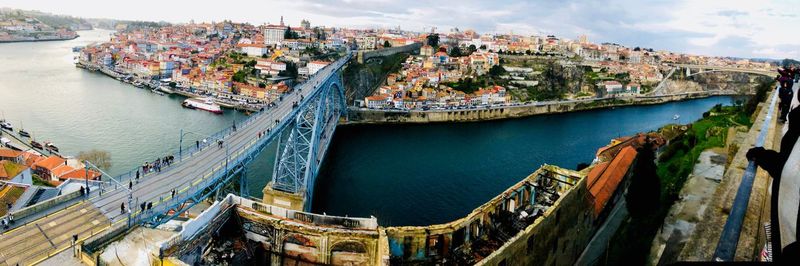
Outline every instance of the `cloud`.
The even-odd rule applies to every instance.
[[[627,45],[694,53],[743,57],[763,56],[782,57],[796,56],[800,46],[800,35],[795,34],[797,25],[800,25],[799,9],[795,0],[751,1],[735,0],[648,0],[492,0],[431,1],[422,0],[230,0],[221,5],[217,2],[197,0],[190,5],[176,1],[139,0],[136,5],[128,5],[123,9],[106,4],[103,0],[53,1],[5,0],[9,6],[91,17],[118,17],[129,19],[164,20],[183,23],[191,19],[202,21],[229,19],[254,23],[276,22],[282,14],[290,25],[297,25],[302,18],[310,19],[313,24],[335,26],[400,28],[425,32],[436,26],[439,32],[446,32],[453,28],[472,29],[482,33],[554,34],[564,38],[574,38],[585,33],[593,42],[613,42]]]

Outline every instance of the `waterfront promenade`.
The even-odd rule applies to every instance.
[[[614,97],[568,100],[503,104],[479,107],[475,106],[460,108],[445,108],[425,110],[417,109],[380,109],[351,107],[347,124],[380,124],[425,123],[448,122],[469,122],[495,120],[578,111],[627,106],[649,105],[719,96],[732,96],[738,94],[722,91],[704,91],[665,95],[630,97]]]
[[[0,235],[0,264],[9,265],[30,265],[70,248],[73,235],[77,237],[79,242],[99,233],[114,228],[126,227],[130,217],[137,218],[141,214],[138,203],[151,202],[156,210],[175,203],[171,195],[173,188],[177,193],[176,198],[184,198],[189,193],[214,181],[210,179],[214,174],[227,168],[226,163],[240,156],[259,141],[259,133],[276,127],[276,120],[283,120],[293,112],[293,102],[301,102],[301,96],[308,100],[307,96],[315,91],[316,84],[322,84],[331,75],[336,75],[338,70],[347,61],[346,57],[321,70],[305,83],[297,87],[274,107],[267,110],[238,125],[238,130],[232,131],[224,137],[224,143],[221,148],[215,144],[209,145],[160,172],[146,175],[132,186],[132,190],[127,190],[130,179],[112,180],[103,192],[94,189],[86,200],[63,210],[24,224]],[[130,211],[130,215],[121,211],[122,203]],[[277,134],[276,130],[272,130],[273,135]]]

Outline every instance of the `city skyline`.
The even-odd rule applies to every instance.
[[[165,21],[174,23],[230,20],[255,24],[278,23],[282,15],[288,25],[299,25],[301,19],[309,19],[313,25],[345,27],[371,27],[394,28],[416,31],[429,31],[435,26],[437,32],[449,32],[453,27],[462,30],[473,29],[481,33],[550,34],[572,39],[586,34],[592,42],[613,42],[633,47],[638,46],[701,55],[780,59],[800,57],[800,38],[788,33],[800,20],[795,12],[798,8],[785,1],[775,1],[752,3],[741,1],[657,1],[645,3],[625,0],[608,2],[504,1],[489,4],[478,1],[465,1],[456,6],[445,3],[428,3],[421,1],[366,1],[356,0],[334,1],[277,1],[263,2],[244,0],[228,5],[218,5],[212,2],[192,4],[144,0],[125,6],[112,6],[93,0],[68,3],[49,1],[25,1],[11,0],[0,3],[2,7],[37,10],[57,14],[83,17],[154,21]]]

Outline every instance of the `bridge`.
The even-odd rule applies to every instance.
[[[687,77],[705,73],[716,72],[733,72],[763,75],[767,76],[772,77],[776,74],[775,71],[769,70],[764,70],[741,68],[718,66],[703,65],[687,64],[671,64],[676,67],[685,69]],[[692,73],[692,69],[697,69],[698,72]]]
[[[222,190],[231,189],[234,179],[239,178],[239,193],[245,190],[246,166],[273,141],[278,141],[278,157],[275,164],[273,179],[265,189],[265,199],[279,206],[296,210],[310,210],[316,177],[337,124],[346,111],[341,71],[353,55],[351,51],[345,56],[325,67],[279,100],[276,104],[242,122],[206,138],[210,142],[187,149],[181,148],[174,164],[160,171],[146,174],[137,179],[133,171],[116,177],[103,173],[102,182],[85,196],[71,194],[58,196],[78,201],[59,211],[51,211],[58,205],[48,201],[46,206],[33,206],[11,214],[16,221],[16,227],[0,235],[0,265],[32,265],[70,248],[76,239],[78,243],[99,233],[120,234],[135,225],[155,226],[165,223],[206,198],[221,195]],[[38,217],[21,215],[33,212],[45,213]]]

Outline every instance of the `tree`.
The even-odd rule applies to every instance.
[[[245,82],[245,81],[247,74],[244,70],[240,70],[235,73],[234,74],[232,78],[233,81],[242,83]]]
[[[383,45],[383,47],[387,48],[392,47],[391,43],[387,40],[386,39]]]
[[[462,56],[462,54],[459,47],[458,46],[455,46],[451,49],[450,53],[450,57],[458,57]]]
[[[468,48],[469,54],[471,54],[475,52],[476,50],[477,52],[477,47],[473,44],[469,45]]]
[[[282,71],[279,72],[279,76],[289,77],[292,78],[296,78],[298,75],[298,70],[296,64],[292,62],[285,62],[286,64],[286,70]]]
[[[88,161],[103,170],[107,171],[111,168],[112,164],[110,152],[96,149],[92,149],[88,151],[82,151],[78,153],[77,158],[82,161]]]
[[[439,35],[437,34],[430,34],[426,37],[427,41],[427,44],[433,47],[437,47],[439,43]]]
[[[480,45],[479,49],[484,50],[488,49],[486,48],[488,47],[484,44]]]
[[[637,151],[638,156],[633,167],[633,174],[631,177],[631,182],[626,195],[627,208],[633,217],[643,217],[657,209],[659,205],[661,189],[660,186],[660,180],[657,174],[657,168],[655,162],[655,153],[653,149],[653,145],[648,139]]]
[[[169,82],[169,87],[174,88],[177,86],[177,83],[173,81],[171,82]]]
[[[287,25],[287,28],[284,34],[284,39],[296,39],[299,37],[298,33],[294,31],[289,27]]]
[[[501,66],[498,64],[493,66],[492,66],[489,71],[489,74],[492,76],[496,77],[506,74],[506,70]]]

